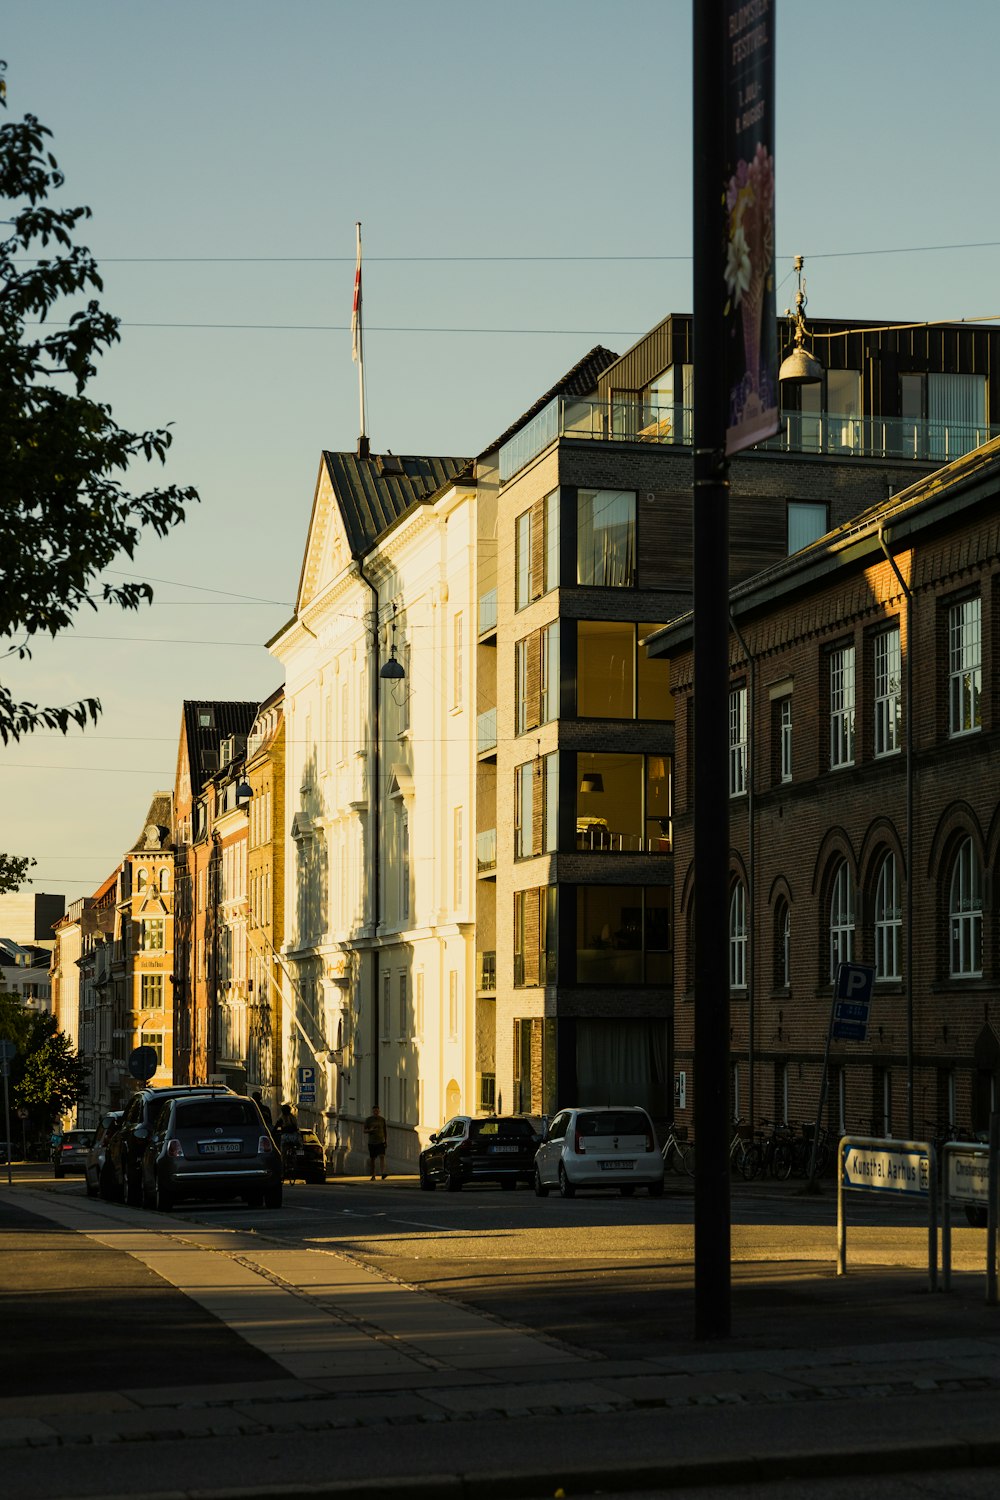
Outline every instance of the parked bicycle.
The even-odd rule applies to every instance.
[[[748,1148],[741,1167],[744,1178],[749,1181],[759,1176],[770,1175],[777,1180],[784,1181],[792,1174],[793,1158],[790,1133],[787,1126],[761,1119],[762,1129]]]
[[[689,1176],[694,1174],[694,1144],[687,1140],[687,1127],[671,1124],[661,1151],[665,1169],[681,1172]]]
[[[746,1138],[743,1132],[745,1121],[741,1118],[734,1118],[733,1123],[734,1133],[730,1145],[729,1152],[730,1168],[732,1172],[738,1172],[745,1176],[744,1166],[751,1144]]]

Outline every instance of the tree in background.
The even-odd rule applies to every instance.
[[[20,857],[0,853],[0,894],[17,891],[26,880],[31,881],[26,872],[38,862],[29,856]]]
[[[17,1053],[11,1064],[10,1072],[12,1103],[17,1108],[27,1108],[33,1131],[47,1131],[78,1102],[87,1074],[86,1066],[52,1016],[30,1010],[14,996],[0,993],[0,1035],[15,1042]]]
[[[91,215],[88,207],[54,208],[46,201],[65,181],[45,142],[51,133],[32,115],[0,126],[0,219],[9,219],[13,230],[0,244],[0,642],[10,642],[6,655],[31,656],[31,640],[41,632],[54,636],[71,623],[82,606],[108,602],[130,610],[153,597],[146,582],[98,583],[99,575],[123,554],[132,559],[146,527],[162,536],[184,519],[186,505],[199,499],[196,490],[173,485],[130,494],[119,478],[138,460],[164,462],[172,437],[167,428],[134,433],[116,425],[109,407],[84,394],[97,370],[95,361],[119,338],[119,322],[92,299],[72,312],[66,325],[44,331],[46,320],[60,298],[85,295],[104,286],[88,249],[72,242],[77,224]],[[66,706],[49,707],[17,700],[0,682],[0,738],[5,744],[39,728],[66,729],[97,721],[100,701],[91,697]]]

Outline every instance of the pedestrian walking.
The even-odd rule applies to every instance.
[[[387,1140],[387,1130],[386,1123],[377,1103],[372,1105],[372,1112],[365,1121],[363,1127],[367,1140],[371,1171],[370,1180],[374,1181],[376,1177],[376,1161],[378,1162],[382,1180],[386,1179],[385,1159]]]
[[[251,1096],[256,1103],[264,1120],[266,1125],[270,1128],[272,1124],[272,1113],[267,1103],[263,1100],[261,1090],[255,1090]]]

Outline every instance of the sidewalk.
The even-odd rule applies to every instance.
[[[930,1295],[921,1270],[867,1267],[838,1280],[831,1268],[734,1267],[734,1339],[718,1344],[685,1343],[677,1353],[615,1363],[398,1284],[338,1253],[282,1247],[254,1234],[163,1220],[114,1206],[19,1189],[20,1206],[137,1258],[259,1349],[286,1372],[283,1378],[232,1385],[212,1382],[208,1370],[186,1387],[0,1400],[0,1444],[9,1499],[135,1494],[137,1464],[145,1495],[357,1494],[366,1479],[384,1494],[520,1497],[713,1482],[806,1474],[862,1473],[1000,1462],[1000,1309],[986,1308],[982,1276],[959,1275],[954,1293]]]

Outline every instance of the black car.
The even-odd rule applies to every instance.
[[[94,1132],[90,1147],[86,1154],[84,1166],[86,1182],[86,1189],[88,1197],[97,1197],[101,1189],[101,1182],[110,1139],[119,1127],[123,1111],[111,1111],[104,1114],[98,1126]]]
[[[282,1201],[282,1162],[256,1101],[234,1094],[207,1095],[203,1093],[178,1095],[160,1104],[142,1159],[142,1205],[166,1211],[181,1199],[223,1200],[242,1196],[251,1208],[278,1208]]]
[[[503,1189],[514,1189],[519,1181],[532,1183],[534,1175],[534,1160],[540,1138],[531,1121],[523,1116],[493,1116],[482,1118],[455,1116],[430,1138],[430,1143],[419,1155],[420,1187],[430,1192],[441,1181],[451,1191],[458,1191],[468,1182],[498,1182]]]
[[[125,1108],[119,1127],[109,1139],[100,1185],[101,1197],[138,1206],[142,1200],[142,1159],[151,1134],[151,1126],[164,1102],[183,1095],[221,1096],[232,1095],[233,1091],[224,1086],[176,1086],[160,1088],[144,1087],[134,1093]]]
[[[86,1173],[86,1157],[92,1143],[93,1131],[85,1129],[70,1129],[64,1131],[58,1144],[53,1147],[52,1158],[55,1178],[62,1178],[68,1173]]]

